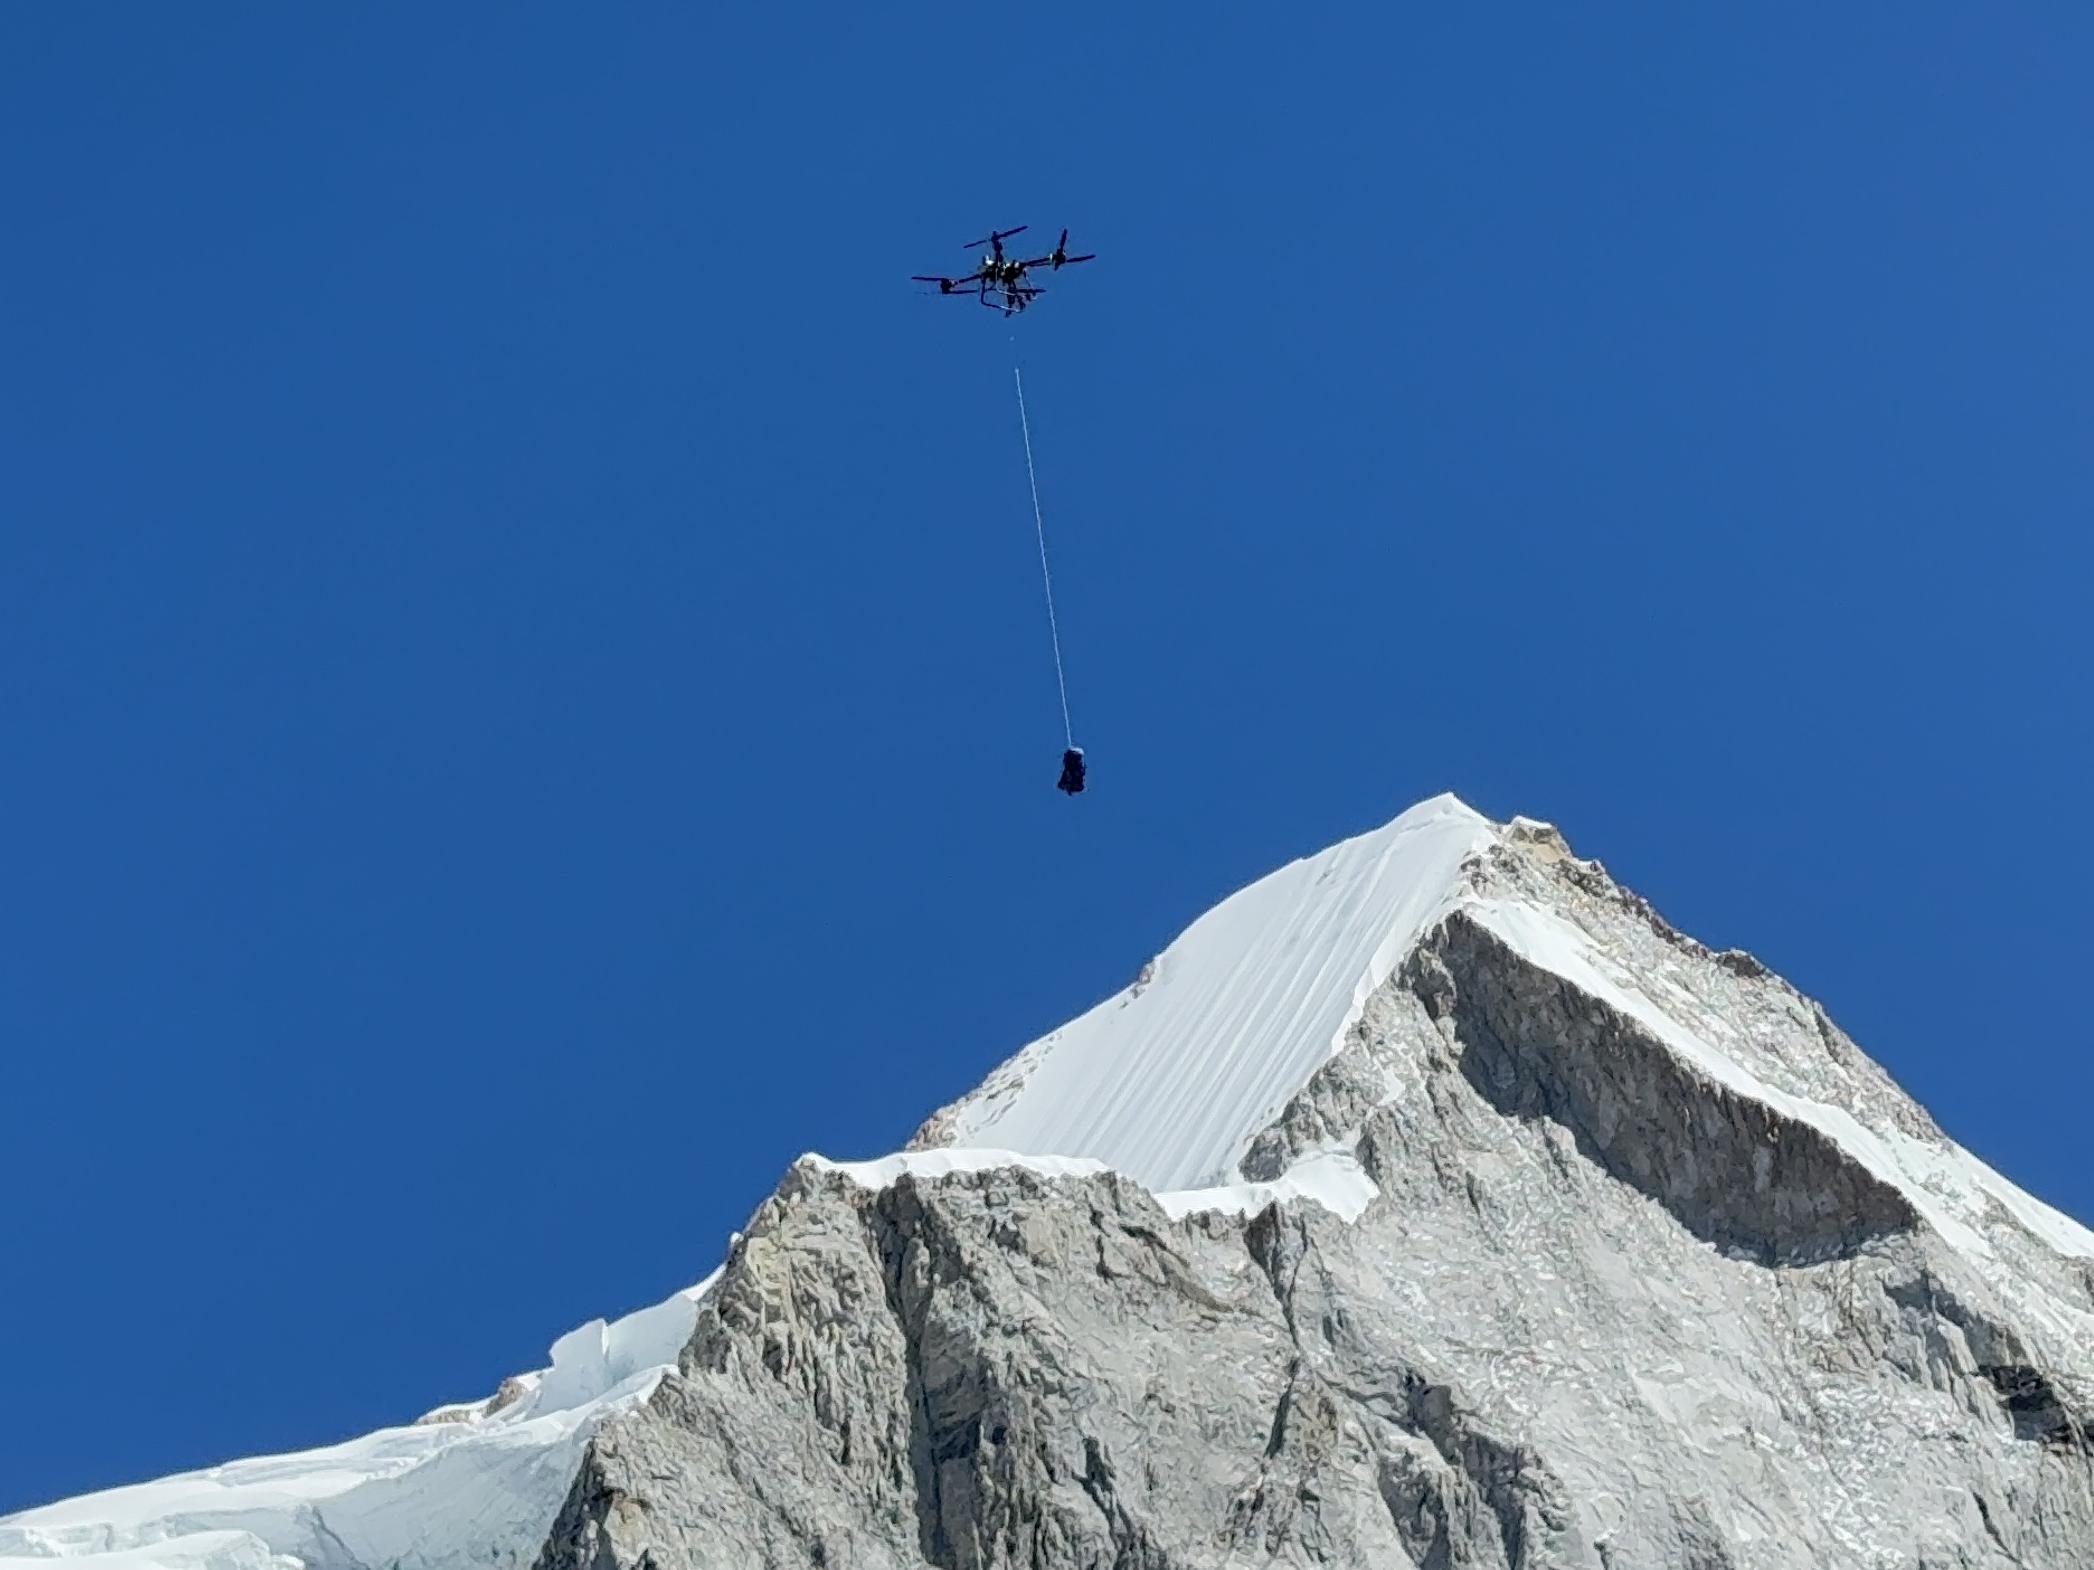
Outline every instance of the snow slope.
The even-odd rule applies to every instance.
[[[1463,861],[1492,842],[1493,825],[1449,794],[1407,810],[1391,823],[1273,872],[1209,910],[1156,958],[1141,981],[1025,1049],[972,1094],[934,1118],[936,1143],[1096,1159],[1161,1192],[1230,1184],[1247,1146],[1334,1050],[1369,995],[1385,981],[1416,938],[1451,907]]]
[[[663,1303],[608,1324],[599,1320],[559,1338],[547,1370],[522,1378],[518,1398],[489,1415],[479,1406],[443,1409],[421,1424],[382,1430],[343,1444],[296,1454],[250,1459],[54,1504],[0,1519],[0,1570],[47,1570],[60,1557],[77,1570],[280,1570],[443,1562],[469,1543],[475,1561],[496,1565],[529,1564],[571,1482],[586,1440],[605,1417],[645,1399],[688,1340],[709,1279]]]

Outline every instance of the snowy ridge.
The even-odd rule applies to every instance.
[[[47,1570],[54,1558],[91,1570],[284,1570],[441,1562],[469,1541],[480,1563],[528,1564],[568,1488],[586,1441],[605,1418],[645,1400],[688,1342],[708,1279],[660,1304],[609,1323],[595,1320],[556,1341],[548,1369],[513,1382],[517,1397],[495,1411],[486,1403],[441,1408],[422,1423],[379,1431],[335,1446],[287,1455],[249,1459],[37,1508],[0,1520],[0,1570]]]
[[[1884,1183],[1900,1191],[1941,1238],[1982,1265],[1995,1268],[2003,1263],[1991,1233],[1995,1203],[2046,1247],[2065,1257],[2094,1259],[2094,1232],[2031,1196],[1957,1144],[1922,1140],[1894,1126],[1872,1127],[1846,1107],[1776,1087],[1712,1043],[1715,1022],[1654,999],[1629,971],[1613,962],[1587,932],[1551,912],[1499,899],[1469,898],[1460,902],[1463,911],[1529,961],[1639,1022],[1710,1079],[1823,1133]],[[2094,1329],[2094,1321],[2083,1315],[2057,1327],[2080,1336]],[[2057,1323],[2057,1313],[2032,1302],[2024,1305]]]
[[[1369,996],[1385,982],[1419,935],[1453,906],[1462,862],[1492,842],[1493,825],[1449,794],[1413,807],[1388,825],[1277,870],[1210,909],[1159,955],[1141,981],[1028,1047],[974,1092],[931,1120],[934,1143],[1095,1159],[1162,1193],[1230,1184],[1248,1144],[1331,1055]]]

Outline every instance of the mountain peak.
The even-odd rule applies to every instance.
[[[2058,1260],[2094,1260],[2094,1234],[2026,1194],[1956,1144],[1809,1000],[1742,951],[1713,951],[1670,926],[1644,898],[1614,882],[1599,863],[1579,859],[1554,825],[1521,816],[1499,825],[1444,793],[1371,830],[1270,872],[1202,914],[1123,990],[1024,1048],[919,1129],[910,1149],[1015,1153],[1008,1160],[1099,1162],[1162,1196],[1173,1211],[1233,1207],[1290,1179],[1298,1192],[1359,1189],[1359,1131],[1374,1110],[1400,1100],[1422,1071],[1421,1044],[1456,1028],[1431,1003],[1458,953],[1492,971],[1489,994],[1516,992],[1515,974],[1577,994],[1613,1017],[1665,1062],[1678,1096],[1752,1106],[1796,1137],[1838,1154],[1857,1183],[1988,1270],[2010,1259],[2016,1278],[2049,1279]],[[1684,1133],[1696,1115],[1685,1106],[1642,1105],[1636,1115]],[[1500,1043],[1515,1056],[1559,1047],[1514,1037]],[[2074,1336],[2094,1325],[2077,1308],[2067,1315]],[[1784,1248],[1813,1246],[1783,1224]]]
[[[1383,826],[1281,867],[1235,893],[1200,917],[1119,993],[1022,1050],[972,1093],[933,1116],[915,1138],[918,1146],[980,1146],[1101,1161],[1160,1192],[1232,1183],[1252,1140],[1335,1052],[1367,998],[1385,982],[1417,936],[1454,905],[1464,865],[1505,832],[1450,793],[1422,801]]]
[[[910,1151],[867,1162],[799,1161],[707,1279],[658,1306],[561,1336],[547,1368],[413,1426],[51,1505],[0,1521],[0,1570],[372,1570],[440,1570],[469,1560],[501,1570],[693,1570],[718,1563],[1207,1563],[1220,1542],[1267,1561],[1514,1566],[1921,1564],[2078,1568],[2094,1530],[2094,1236],[1961,1150],[1807,998],[1745,953],[1703,947],[1535,819],[1495,824],[1448,794],[1247,885],[1197,919],[1120,993],[1030,1045],[923,1127]]]

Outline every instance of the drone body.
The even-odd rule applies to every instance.
[[[934,275],[915,275],[913,281],[937,283],[941,295],[973,293],[980,304],[1009,316],[1024,310],[1044,291],[1044,286],[1027,282],[1029,270],[1043,267],[1056,272],[1062,267],[1094,259],[1096,253],[1074,256],[1066,254],[1068,232],[1065,228],[1053,252],[1026,261],[1006,256],[1003,242],[1028,228],[1022,225],[1008,231],[993,231],[986,239],[968,243],[970,249],[981,244],[991,247],[974,272],[960,279]]]

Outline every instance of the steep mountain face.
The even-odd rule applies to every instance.
[[[582,1570],[731,1566],[962,1567],[1384,1565],[1432,1570],[2065,1567],[2094,1565],[2094,1238],[1957,1148],[1810,1002],[1743,953],[1706,950],[1537,823],[1492,824],[1444,797],[1248,888],[1198,921],[1123,993],[1022,1052],[883,1162],[796,1164],[705,1284],[653,1311],[562,1339],[550,1368],[489,1403],[346,1447],[103,1495],[0,1522],[0,1554],[226,1566],[290,1554],[317,1567],[474,1563]]]

